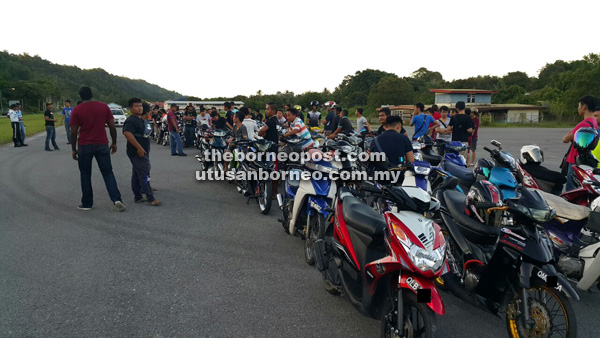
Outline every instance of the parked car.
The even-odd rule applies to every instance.
[[[123,126],[124,123],[127,117],[125,113],[122,109],[111,109],[111,111],[114,117],[116,127],[117,126]]]

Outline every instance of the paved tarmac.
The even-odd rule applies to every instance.
[[[232,185],[225,182],[200,182],[195,180],[197,150],[187,150],[189,157],[171,157],[167,148],[153,144],[151,154],[153,186],[159,189],[156,195],[164,204],[158,208],[135,203],[129,186],[131,165],[125,154],[125,141],[119,130],[119,151],[112,157],[114,170],[127,210],[122,213],[116,212],[108,197],[96,165],[93,170],[94,206],[92,211],[79,211],[80,197],[79,173],[61,127],[56,131],[61,151],[44,152],[42,134],[28,139],[28,148],[0,146],[0,337],[373,337],[379,335],[379,323],[358,313],[344,297],[332,297],[323,288],[320,274],[304,262],[302,240],[284,233],[277,219],[280,211],[275,207],[268,216],[261,215],[255,202],[248,204]],[[470,306],[447,293],[442,293],[447,314],[439,318],[439,337],[501,337],[506,335],[503,319]],[[567,129],[498,129],[480,129],[479,156],[487,156],[481,147],[492,139],[500,140],[507,150],[516,155],[521,145],[536,143],[544,149],[547,165],[557,167],[566,148],[560,141]],[[581,300],[573,304],[576,312],[580,337],[598,337],[596,324],[600,316],[600,295],[580,292]]]

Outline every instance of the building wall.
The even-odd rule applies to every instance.
[[[436,104],[441,103],[448,103],[452,102],[451,99],[451,95],[447,93],[435,93],[435,102]]]
[[[508,110],[507,123],[539,123],[539,110],[535,110]]]
[[[459,101],[463,101],[468,104],[468,94],[464,93],[435,93],[435,104],[446,104],[451,103],[453,104]],[[475,94],[475,102],[474,103],[491,104],[491,94]]]
[[[475,94],[475,103],[484,103],[491,104],[491,94]]]

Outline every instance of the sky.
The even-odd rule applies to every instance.
[[[482,75],[503,75],[512,71],[523,71],[535,77],[542,67],[559,59],[567,61],[579,59],[592,52],[599,53],[597,15],[600,11],[600,1],[548,1],[526,0],[483,1],[323,0],[282,0],[140,1],[134,0],[76,1],[64,0],[42,1],[3,1],[4,29],[0,36],[0,49],[11,53],[37,55],[54,63],[88,68],[102,68],[112,74],[145,80],[170,90],[203,98],[256,94],[259,89],[265,94],[288,90],[297,94],[310,91],[334,90],[347,75],[369,68],[407,76],[421,67],[440,72],[446,80]],[[17,13],[14,27],[8,20],[7,13]]]

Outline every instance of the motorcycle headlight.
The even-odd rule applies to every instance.
[[[341,149],[341,151],[347,154],[352,152],[353,151],[353,147],[351,146],[342,146]]]
[[[414,172],[417,174],[424,175],[429,175],[431,168],[427,167],[415,166],[414,168]]]
[[[445,243],[438,248],[430,252],[420,247],[411,241],[410,241],[400,225],[394,222],[391,222],[392,230],[395,236],[401,244],[415,266],[422,271],[429,271],[438,272],[442,267],[444,262],[445,256],[446,245]]]

